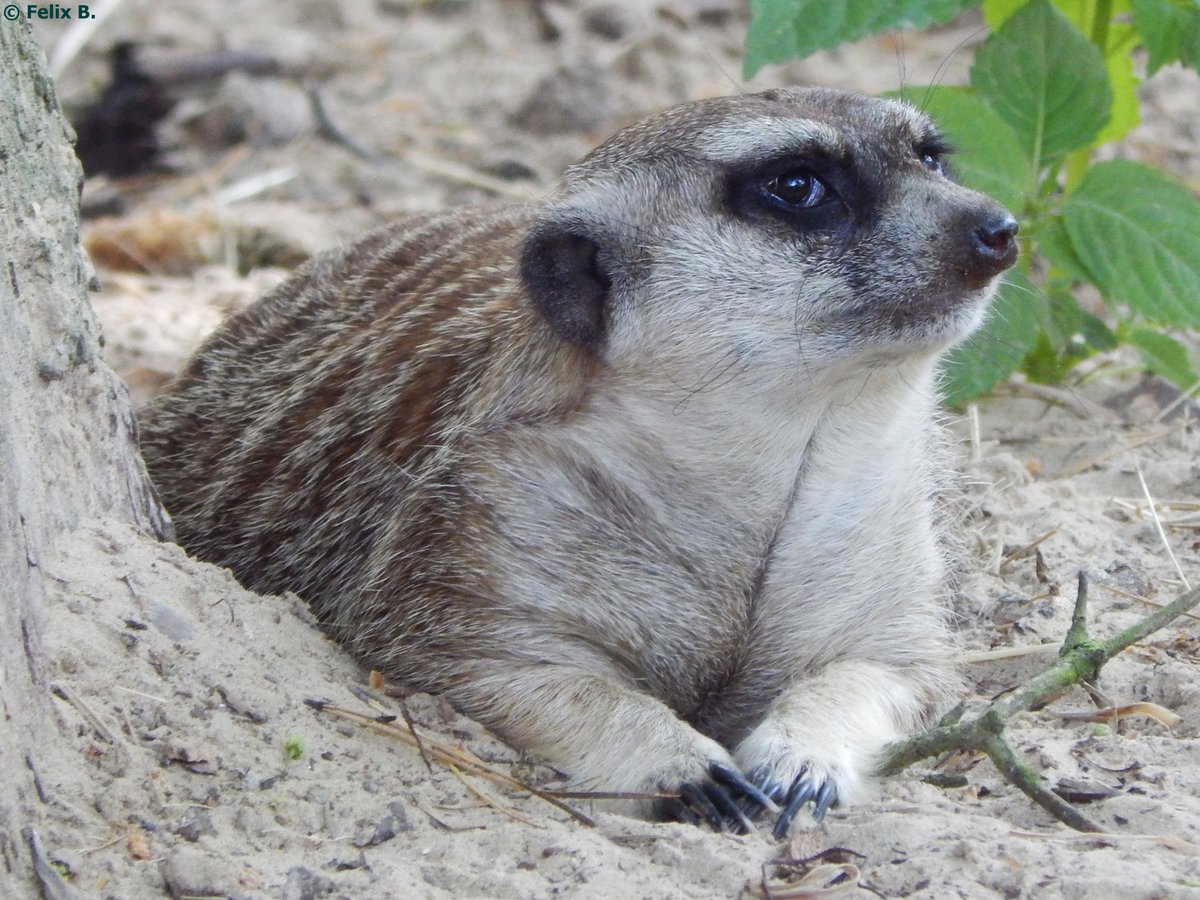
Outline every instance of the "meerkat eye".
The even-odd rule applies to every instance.
[[[947,159],[952,153],[954,149],[944,137],[939,134],[933,134],[917,142],[913,148],[915,156],[923,167],[938,175],[946,176],[950,175]]]
[[[920,153],[920,162],[924,167],[938,175],[946,175],[944,160],[941,153],[929,151]]]
[[[822,181],[810,172],[798,169],[772,177],[764,184],[763,189],[769,198],[777,205],[792,209],[810,209],[819,205],[829,197],[830,191]]]

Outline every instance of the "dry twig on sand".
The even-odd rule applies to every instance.
[[[464,750],[426,735],[418,738],[415,728],[411,731],[391,723],[395,716],[387,715],[378,717],[367,715],[337,706],[325,700],[309,699],[304,702],[317,711],[353,722],[363,728],[421,749],[430,757],[447,766],[476,774],[506,788],[533,795],[556,807],[584,825],[594,826],[593,820],[564,803],[552,792],[544,791],[523,782],[473,757]]]
[[[1104,665],[1129,646],[1168,624],[1200,603],[1200,588],[1194,588],[1105,642],[1092,639],[1087,633],[1086,612],[1088,585],[1086,575],[1081,570],[1072,622],[1055,664],[1025,684],[990,703],[984,711],[967,721],[960,721],[961,710],[954,711],[927,732],[891,745],[881,770],[883,774],[894,774],[923,759],[959,750],[973,750],[985,753],[1010,782],[1061,821],[1081,832],[1099,832],[1103,830],[1043,785],[1039,774],[1018,759],[1003,735],[1005,724],[1015,713],[1041,707],[1071,685],[1094,680]]]

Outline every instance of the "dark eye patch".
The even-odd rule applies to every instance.
[[[924,167],[940,175],[949,175],[948,158],[955,150],[944,137],[939,134],[931,134],[914,146],[914,154]]]
[[[768,217],[803,231],[834,230],[847,222],[849,209],[847,201],[854,194],[852,172],[847,161],[830,158],[827,154],[815,153],[810,155],[795,155],[747,166],[732,166],[727,170],[728,202],[733,212],[741,217],[754,219]]]
[[[925,152],[920,154],[920,161],[923,166],[936,174],[945,175],[945,168],[944,161],[941,155]]]

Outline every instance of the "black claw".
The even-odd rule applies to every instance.
[[[764,809],[774,811],[778,808],[776,803],[747,776],[728,765],[714,761],[709,764],[709,775],[717,782],[736,791],[743,797],[751,801],[759,808],[759,812]],[[738,813],[742,814],[740,807]]]
[[[809,776],[806,770],[802,770],[793,782],[788,792],[787,802],[772,831],[773,837],[778,840],[786,836],[794,818],[801,807],[809,801],[813,801],[813,819],[818,822],[823,820],[829,808],[838,804],[838,799],[836,785],[831,781],[814,782]]]
[[[746,777],[774,804],[774,808],[767,807],[771,812],[776,813],[780,811],[787,798],[788,787],[773,779],[773,769],[762,763],[750,771]]]
[[[772,831],[773,837],[778,840],[786,836],[793,820],[801,806],[808,802],[816,794],[816,789],[806,771],[802,771],[793,782],[788,792],[786,803]]]
[[[728,831],[728,826],[723,816],[703,788],[695,783],[686,783],[680,786],[680,798],[684,804],[700,815],[715,829],[719,831]]]
[[[659,801],[657,812],[662,819],[697,826],[701,824],[701,818],[679,798],[672,798]]]
[[[786,801],[788,792],[785,786],[777,782],[771,782],[770,784],[763,787],[764,792],[768,795],[780,809]]]
[[[814,802],[813,817],[815,821],[819,822],[823,820],[828,810],[831,806],[836,806],[838,801],[836,787],[833,782],[827,781],[821,785],[816,795]]]
[[[708,764],[708,779],[685,783],[679,787],[679,798],[659,801],[657,811],[662,818],[694,824],[707,823],[716,830],[744,834],[754,831],[753,820],[765,811],[778,812],[778,804],[744,774],[723,762],[713,761]]]
[[[753,825],[751,821],[725,789],[714,782],[706,782],[701,786],[704,793],[721,814],[723,822],[722,830],[730,831],[740,834],[745,834],[753,831]]]

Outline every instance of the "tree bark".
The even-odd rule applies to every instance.
[[[43,56],[26,22],[0,22],[0,713],[0,897],[29,897],[37,890],[32,846],[48,798],[44,780],[39,780],[39,748],[53,738],[52,714],[41,664],[41,624],[48,594],[40,561],[50,556],[57,541],[100,517],[129,522],[160,536],[170,528],[146,477],[136,446],[136,425],[125,388],[100,359],[101,334],[87,299],[92,270],[79,244],[78,196],[81,173]],[[42,869],[41,891],[51,894]]]

